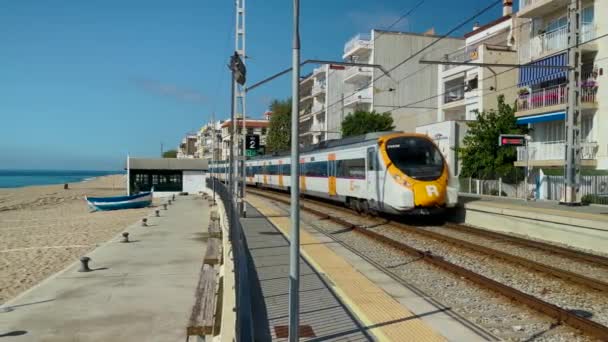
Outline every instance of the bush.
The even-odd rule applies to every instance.
[[[604,196],[589,194],[582,196],[581,202],[586,205],[591,204],[608,204],[608,196]]]

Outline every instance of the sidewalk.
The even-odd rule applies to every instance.
[[[208,207],[203,205],[203,201],[192,196],[185,197],[179,196],[167,211],[160,210],[161,217],[148,217],[148,228],[137,223],[125,229],[130,235],[131,243],[120,243],[120,235],[87,255],[91,258],[90,266],[93,272],[79,273],[77,263],[56,274],[4,305],[10,308],[8,312],[0,312],[0,336],[3,341],[34,341],[38,342],[71,341],[183,341],[190,312],[194,299],[194,293],[205,249],[203,234],[208,223]]]

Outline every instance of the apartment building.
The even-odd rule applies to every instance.
[[[209,161],[213,159],[219,160],[221,153],[221,125],[220,121],[215,123],[210,123],[203,126],[201,128],[197,134],[197,138],[195,158],[205,159]]]
[[[450,53],[443,56],[432,54],[435,59],[448,62],[463,63],[463,64],[438,65],[438,77],[436,122],[424,125],[420,125],[416,128],[417,132],[429,135],[436,142],[449,164],[451,173],[456,176],[460,173],[460,164],[457,151],[466,135],[468,128],[468,122],[476,119],[478,113],[497,109],[497,99],[499,95],[504,95],[506,102],[513,104],[516,98],[517,90],[516,86],[518,71],[511,67],[486,67],[468,64],[470,63],[517,64],[517,54],[514,44],[513,33],[514,21],[511,2],[507,0],[503,3],[502,16],[493,21],[482,26],[476,23],[471,32],[464,35],[461,47]]]
[[[261,147],[259,153],[262,155],[265,151],[266,140],[271,112],[264,113],[265,119],[247,119],[245,123],[246,132],[244,133],[248,135],[258,135],[260,138],[260,145]],[[221,134],[221,151],[220,160],[228,160],[230,155],[230,146],[232,127],[232,120],[227,120],[220,124]],[[236,125],[238,130],[238,134],[243,134],[243,121],[242,119],[236,119]],[[240,139],[239,144],[244,143]]]
[[[419,61],[426,58],[426,53],[416,54],[422,49],[438,39],[432,30],[425,34],[372,30],[369,35],[357,35],[345,44],[343,59],[354,62],[379,65],[383,68],[361,67],[349,67],[344,72],[344,99],[342,103],[345,115],[358,109],[371,110],[378,112],[390,112],[392,116],[397,130],[413,132],[419,126],[436,121],[436,101],[434,97],[437,93],[438,84],[437,67],[421,65]],[[461,47],[463,40],[449,37],[439,41],[429,51],[442,55]]]
[[[608,120],[608,100],[608,88],[602,84],[605,78],[604,71],[605,61],[608,57],[608,44],[606,39],[594,39],[608,31],[608,21],[599,19],[601,13],[608,13],[608,2],[601,0],[592,1],[586,0],[582,2],[580,30],[582,71],[580,86],[581,129],[580,133],[582,166],[590,168],[608,169]],[[565,148],[566,132],[565,125],[568,96],[568,72],[562,69],[543,69],[521,68],[518,81],[518,110],[516,114],[519,124],[529,124],[532,140],[529,146],[530,165],[540,167],[562,167],[565,163]],[[518,42],[519,60],[520,64],[543,65],[568,65],[568,12],[569,0],[520,0],[518,18],[518,31],[515,38]],[[522,166],[526,163],[525,149],[519,148],[517,165]]]
[[[193,133],[188,133],[182,140],[180,144],[177,149],[177,158],[182,159],[188,159],[195,158],[197,141],[197,135]]]
[[[299,116],[300,134],[300,143],[306,146],[311,144],[315,144],[327,139],[327,128],[326,99],[328,88],[327,76],[329,71],[329,65],[323,65],[314,69],[311,74],[304,77],[300,83],[300,112]]]

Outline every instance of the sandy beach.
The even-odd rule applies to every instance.
[[[125,175],[116,175],[98,178],[80,183],[71,183],[68,190],[63,190],[63,184],[20,188],[0,189],[0,304],[3,303],[68,265],[95,248],[99,244],[109,240],[129,225],[140,219],[149,212],[149,208],[104,212],[91,212],[84,199],[84,195],[97,196],[125,195]]]

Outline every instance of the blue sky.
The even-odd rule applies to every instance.
[[[6,2],[0,12],[0,63],[2,70],[0,81],[0,168],[116,170],[123,167],[125,155],[158,157],[161,141],[167,149],[176,146],[185,132],[195,130],[208,121],[212,112],[221,119],[229,117],[229,75],[226,65],[234,46],[234,2],[227,0],[156,0],[54,1],[21,0]],[[340,59],[344,43],[354,34],[376,28],[385,28],[421,0],[381,1],[301,0],[302,58]],[[247,0],[247,31],[248,79],[253,82],[289,66],[291,62],[291,0]],[[422,32],[432,27],[441,35],[492,1],[488,0],[427,0],[413,14],[395,26],[394,30]],[[290,76],[284,77],[252,92],[248,97],[248,115],[259,118],[273,98],[289,97]],[[499,5],[479,19],[483,24],[502,14]],[[471,25],[457,33],[463,35]]]

